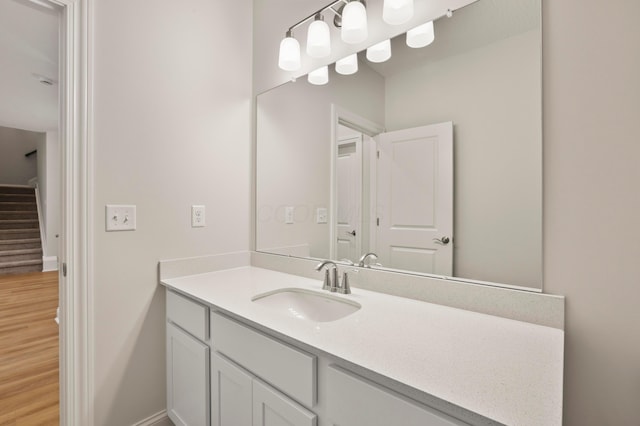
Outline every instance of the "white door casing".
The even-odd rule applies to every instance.
[[[453,122],[446,122],[437,124],[383,133],[376,137],[379,151],[377,174],[377,208],[379,221],[376,251],[381,265],[392,268],[451,276],[453,271]]]

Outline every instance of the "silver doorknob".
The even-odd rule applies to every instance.
[[[351,230],[353,231],[348,232],[350,231],[346,231],[346,233],[355,237],[356,235],[356,230]]]
[[[450,242],[450,238],[446,236],[439,238],[435,238],[432,240],[438,244],[445,245],[446,245]]]

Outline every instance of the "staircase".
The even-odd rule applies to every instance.
[[[0,185],[0,275],[42,271],[43,264],[42,259],[42,248],[35,193],[34,188],[27,187],[5,186]]]

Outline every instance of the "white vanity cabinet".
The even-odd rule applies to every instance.
[[[176,426],[208,426],[210,422],[210,378],[209,369],[210,361],[208,341],[208,308],[192,300],[173,292],[167,291],[167,322],[166,337],[167,359],[167,414]]]
[[[330,391],[327,397],[327,413],[332,425],[349,426],[386,426],[391,425],[414,426],[459,426],[467,424],[452,418],[431,408],[413,401],[369,381],[337,366],[332,365],[327,368],[327,380]]]
[[[316,357],[264,335],[259,332],[217,313],[213,312],[211,316],[211,326],[212,344],[215,349],[211,358],[212,386],[212,426],[317,426],[317,415],[303,406],[311,407],[316,403]]]

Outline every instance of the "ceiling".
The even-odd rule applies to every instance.
[[[24,0],[0,0],[0,126],[36,131],[56,130],[58,126],[58,11],[47,6],[44,2]],[[43,78],[53,81],[54,85],[45,85],[39,81]]]

